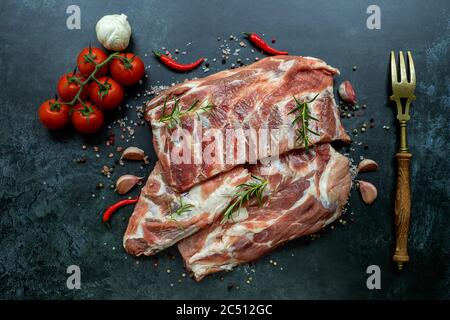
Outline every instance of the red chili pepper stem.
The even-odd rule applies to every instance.
[[[152,51],[155,56],[159,59],[161,57],[161,53],[153,51]]]

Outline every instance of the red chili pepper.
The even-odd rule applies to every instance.
[[[288,55],[288,51],[280,51],[269,46],[261,37],[254,33],[251,33],[245,32],[242,34],[245,34],[254,45],[261,49],[265,52],[272,55]]]
[[[104,223],[108,222],[113,213],[123,206],[131,204],[134,204],[138,202],[139,197],[135,197],[137,198],[122,200],[114,204],[107,208],[108,209],[104,212],[102,220]]]
[[[167,56],[157,52],[153,51],[154,55],[164,64],[170,68],[178,71],[185,72],[189,71],[198,67],[206,59],[202,58],[201,58],[194,62],[190,64],[181,64]]]

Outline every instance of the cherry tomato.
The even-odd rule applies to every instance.
[[[102,111],[95,105],[88,101],[82,104],[80,103],[75,106],[72,114],[71,121],[76,130],[81,133],[88,134],[92,133],[96,131],[101,128],[104,122],[104,116]]]
[[[64,127],[68,124],[69,120],[69,112],[70,108],[66,105],[60,103],[60,101],[54,99],[50,99],[41,104],[39,108],[38,113],[39,118],[42,124],[49,129],[53,130],[60,129]]]
[[[89,48],[91,47],[82,49],[78,56],[77,61],[77,65],[78,69],[82,75],[88,76],[95,70],[95,66],[94,62],[98,64],[103,62],[108,58],[107,54],[99,48]],[[108,64],[97,71],[96,76],[100,76],[105,75],[108,71]]]
[[[131,85],[135,84],[143,77],[145,69],[143,61],[137,56],[132,53],[122,53],[118,58],[114,58],[111,64],[110,69],[111,74],[115,80],[124,85]]]
[[[63,75],[59,80],[57,86],[57,92],[61,100],[65,102],[69,102],[75,97],[78,92],[80,88],[79,83],[84,81],[84,78],[80,75],[72,72]],[[84,87],[80,95],[80,97],[83,101],[87,99],[88,93],[87,87]]]
[[[89,88],[89,94],[91,101],[102,109],[106,110],[110,110],[118,107],[122,101],[124,97],[124,91],[122,87],[118,82],[113,79],[106,77],[102,77],[97,80],[101,83],[92,82]]]

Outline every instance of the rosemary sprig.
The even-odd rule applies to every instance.
[[[236,187],[236,190],[233,195],[233,199],[225,211],[223,216],[222,223],[223,223],[232,218],[233,212],[241,208],[245,202],[249,201],[251,198],[256,197],[257,202],[259,207],[262,205],[264,190],[268,183],[268,181],[255,175],[251,175],[254,181],[241,184]]]
[[[169,129],[171,129],[176,125],[179,123],[180,116],[182,115],[182,112],[180,108],[179,99],[174,98],[174,105],[171,112],[170,113],[166,115],[165,113],[166,109],[167,99],[165,99],[163,107],[162,115],[160,118],[160,122],[166,122],[170,123],[168,125]]]
[[[215,106],[214,104],[208,104],[205,106],[200,108],[199,111],[203,112],[201,113],[205,112],[208,112],[212,110]]]
[[[216,106],[212,104],[207,104],[206,106],[202,107],[197,111],[196,112],[198,120],[200,120],[200,114],[202,113],[209,112]]]
[[[299,113],[292,122],[292,125],[299,123],[300,125],[297,131],[297,136],[296,140],[303,140],[305,150],[309,149],[310,145],[314,145],[309,139],[308,132],[318,136],[320,134],[309,128],[309,121],[311,120],[315,121],[319,121],[317,118],[313,117],[310,113],[308,104],[312,102],[317,98],[318,94],[310,100],[305,102],[300,102],[294,95],[293,99],[295,100],[296,104],[295,108],[291,110],[288,114]]]
[[[175,220],[175,216],[180,216],[184,213],[190,212],[195,206],[191,204],[183,203],[183,199],[181,196],[178,200],[178,205],[175,210],[171,212],[170,217],[173,220]]]
[[[205,106],[200,108],[199,110],[195,110],[199,104],[199,100],[195,100],[191,105],[191,106],[184,111],[181,111],[180,99],[174,99],[174,106],[172,110],[169,114],[165,114],[166,108],[167,99],[166,99],[163,106],[162,115],[160,118],[160,122],[168,122],[168,128],[171,129],[177,125],[178,125],[181,117],[186,114],[195,111],[199,119],[199,113],[201,110],[201,113],[210,111],[214,106],[213,104],[209,104]]]
[[[186,111],[186,112],[190,112],[194,110],[197,106],[199,102],[199,100],[195,100],[191,105]]]

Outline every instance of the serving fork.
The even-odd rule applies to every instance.
[[[397,264],[398,269],[402,270],[405,263],[409,262],[408,249],[408,237],[410,221],[411,200],[410,181],[410,163],[412,156],[408,149],[407,138],[407,123],[410,119],[410,106],[412,101],[416,99],[414,93],[416,85],[416,78],[414,65],[412,55],[410,51],[407,52],[409,72],[409,78],[408,80],[404,56],[402,51],[399,52],[400,76],[398,80],[395,52],[391,50],[391,77],[393,94],[390,96],[390,100],[395,101],[397,109],[397,118],[400,128],[400,146],[396,156],[398,166],[395,205],[396,246],[393,259]]]

